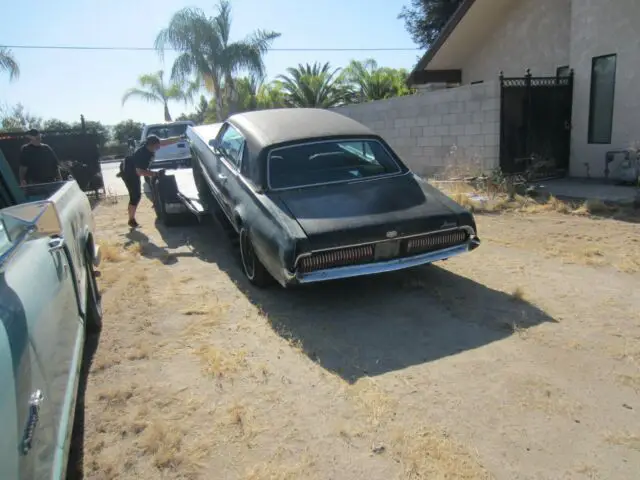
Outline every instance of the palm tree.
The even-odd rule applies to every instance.
[[[368,59],[363,61],[352,60],[348,66],[343,70],[343,79],[348,82],[354,85],[356,93],[357,101],[362,102],[385,99],[410,93],[404,82],[403,71],[390,68],[380,68],[374,59]]]
[[[0,46],[0,71],[8,71],[10,80],[15,80],[19,78],[20,72],[19,66],[12,53],[9,49]]]
[[[332,70],[328,62],[323,65],[317,62],[312,65],[308,64],[304,65],[299,64],[297,68],[287,68],[287,75],[279,75],[276,80],[283,90],[285,105],[289,107],[306,107],[329,108],[348,103],[354,94],[338,74],[340,69]]]
[[[249,111],[263,109],[279,108],[284,106],[284,100],[282,92],[278,85],[274,83],[273,84],[265,83],[260,79],[255,76],[251,75],[250,76],[237,78],[234,80],[237,99],[236,103],[237,111]]]
[[[216,16],[209,17],[199,8],[183,8],[173,15],[168,26],[159,33],[154,45],[162,59],[165,48],[172,48],[180,52],[173,65],[171,78],[179,81],[195,75],[199,84],[203,83],[214,97],[216,104],[216,111],[220,120],[225,113],[233,113],[237,97],[233,79],[240,71],[246,71],[260,78],[264,78],[265,70],[263,57],[273,42],[281,34],[273,31],[258,30],[243,40],[230,43],[231,19],[231,8],[228,0],[221,0]]]
[[[172,121],[168,106],[169,100],[181,100],[186,103],[192,99],[193,94],[197,89],[196,84],[190,84],[185,91],[178,83],[174,82],[169,85],[165,85],[163,71],[156,72],[158,73],[141,75],[138,80],[139,87],[130,88],[123,96],[122,101],[123,106],[131,97],[142,99],[149,102],[163,104],[164,108],[164,117],[165,121]]]

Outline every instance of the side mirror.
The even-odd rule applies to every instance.
[[[11,237],[18,235],[22,232],[27,231],[35,233],[39,236],[62,236],[62,224],[54,203],[50,201],[38,201],[24,204],[21,204],[3,209],[2,214],[5,227]]]
[[[216,138],[212,138],[214,139],[209,140],[208,145],[214,149],[214,150],[218,150],[219,148],[219,143]]]

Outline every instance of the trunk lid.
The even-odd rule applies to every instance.
[[[410,174],[397,177],[393,177],[345,184],[330,185],[278,192],[274,192],[274,197],[297,221],[307,236],[310,249],[319,249],[373,242],[393,238],[430,232],[454,227],[458,225],[458,218],[456,212],[438,200],[438,195],[429,192],[429,187],[425,188]]]

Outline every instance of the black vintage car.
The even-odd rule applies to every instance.
[[[199,195],[238,235],[244,273],[253,284],[264,287],[271,278],[285,286],[374,274],[427,264],[472,250],[480,244],[473,215],[411,172],[383,139],[361,124],[341,114],[322,109],[274,109],[233,115],[220,126],[191,126],[187,131],[192,150],[194,176]]]

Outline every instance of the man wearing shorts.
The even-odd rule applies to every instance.
[[[161,147],[182,141],[183,137],[173,137],[162,139],[154,135],[149,135],[141,146],[130,156],[126,157],[121,167],[120,175],[126,186],[129,194],[128,217],[128,226],[136,229],[139,225],[135,218],[137,207],[141,199],[142,190],[140,176],[154,177],[158,173],[149,170],[149,166],[153,159],[155,154]]]

